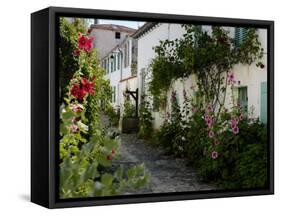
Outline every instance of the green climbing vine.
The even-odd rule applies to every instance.
[[[197,85],[199,90],[204,97],[205,104],[211,103],[215,109],[222,107],[226,98],[221,95],[225,94],[227,85],[227,75],[235,64],[241,63],[250,65],[254,62],[258,62],[256,66],[265,67],[260,61],[263,55],[263,49],[258,39],[258,35],[255,28],[247,28],[245,37],[238,46],[235,40],[230,36],[230,32],[221,27],[212,26],[211,34],[194,25],[181,25],[186,30],[182,37],[174,40],[170,40],[160,41],[160,44],[154,48],[156,55],[151,64],[152,78],[149,88],[154,100],[154,106],[159,108],[165,99],[172,82],[180,78],[188,78],[191,74],[195,74],[197,78]]]

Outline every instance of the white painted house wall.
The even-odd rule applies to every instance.
[[[266,67],[262,69],[256,66],[256,62],[249,66],[240,64],[234,66],[233,70],[236,80],[241,82],[240,84],[236,83],[234,87],[247,86],[248,90],[248,112],[252,106],[254,108],[253,113],[253,117],[258,118],[260,117],[260,102],[261,82],[267,82],[267,42],[267,33],[265,29],[259,29],[258,31],[259,39],[264,50],[264,57],[262,61]],[[146,81],[147,83],[151,74],[149,67],[151,60],[155,57],[155,53],[152,47],[159,45],[159,41],[169,39],[171,40],[182,37],[184,30],[180,24],[159,24],[147,32],[138,39],[138,81],[139,79],[138,86],[141,92],[143,92],[142,87],[142,72],[143,70],[147,71]],[[196,85],[196,77],[191,75],[188,79],[182,80],[176,80],[171,86],[171,88],[167,95],[168,97],[166,110],[158,112],[153,112],[153,119],[154,117],[153,125],[155,129],[159,129],[163,122],[167,112],[170,112],[170,98],[172,89],[177,91],[178,95],[179,103],[183,104],[183,90],[185,89],[188,93],[192,94],[190,87]],[[230,88],[227,92],[226,103],[226,108],[232,107],[230,93],[231,93]],[[212,28],[209,26],[203,26],[203,30],[210,32]],[[234,35],[234,28],[227,27],[226,29],[230,31],[230,35]],[[145,91],[147,94],[147,86]]]
[[[115,32],[117,31],[101,29],[95,29],[94,27],[89,35],[94,37],[93,44],[96,49],[98,52],[98,57],[101,59],[105,57],[112,49],[114,47],[122,41],[127,37],[128,33],[120,31],[120,39],[116,39],[115,36]]]
[[[104,58],[110,59],[110,56],[114,55],[117,56],[121,49],[121,51],[123,56],[120,60],[122,65],[121,64],[118,70],[116,65],[116,71],[110,71],[106,74],[106,78],[109,79],[111,87],[116,89],[116,101],[111,103],[115,109],[116,108],[120,108],[120,112],[121,116],[123,115],[124,93],[127,89],[133,91],[134,91],[138,88],[137,81],[137,76],[132,76],[131,66],[132,60],[132,44],[133,38],[129,37],[126,38],[122,44],[109,52]],[[125,66],[125,45],[127,42],[129,54],[128,65]],[[131,103],[134,103],[133,99]],[[109,61],[113,61],[112,59]]]

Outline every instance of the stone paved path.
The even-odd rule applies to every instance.
[[[145,140],[137,139],[136,134],[121,134],[121,141],[120,150],[121,158],[120,163],[131,164],[137,164],[144,163],[146,169],[150,174],[150,182],[147,187],[137,192],[140,193],[180,192],[187,191],[210,190],[216,189],[214,187],[203,183],[199,181],[193,168],[186,166],[186,162],[182,159],[177,159],[170,156],[165,155],[164,151],[160,149],[147,144]]]
[[[186,161],[183,159],[174,158],[173,156],[169,156],[165,154],[164,150],[158,147],[153,146],[142,139],[138,139],[136,134],[121,134],[120,136],[121,140],[120,145],[120,160],[115,161],[116,165],[126,165],[123,167],[130,167],[128,166],[144,163],[146,171],[150,173],[150,181],[148,185],[144,188],[136,192],[128,192],[125,194],[131,193],[135,194],[154,193],[177,192],[193,191],[206,190],[213,190],[216,188],[214,186],[203,183],[199,181],[197,177],[194,169],[186,165]],[[107,117],[103,115],[102,120],[104,126],[109,127],[109,121]],[[116,128],[111,128],[111,130],[119,132]]]

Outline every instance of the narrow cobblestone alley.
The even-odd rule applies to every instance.
[[[193,168],[186,166],[186,162],[182,159],[178,159],[171,156],[165,155],[164,151],[157,147],[157,148],[147,144],[145,140],[139,139],[137,138],[136,134],[121,134],[121,139],[120,150],[121,158],[120,163],[127,164],[137,164],[144,163],[146,169],[150,174],[150,182],[146,188],[137,193],[149,193],[178,192],[189,191],[210,190],[215,189],[213,186],[200,182],[196,176],[195,170]]]

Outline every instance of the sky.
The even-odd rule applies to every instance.
[[[115,20],[103,19],[99,19],[99,24],[113,24],[120,25],[132,28],[137,29],[143,25],[145,23],[143,22],[129,21],[121,20],[123,21],[119,20]]]

